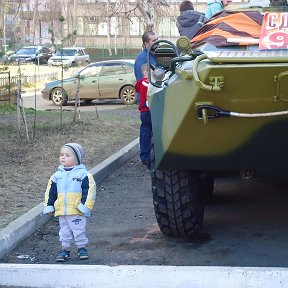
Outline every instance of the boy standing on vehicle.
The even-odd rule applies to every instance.
[[[59,160],[60,164],[56,173],[51,176],[48,183],[45,195],[45,200],[43,214],[59,216],[59,221],[60,227],[59,236],[62,246],[62,250],[56,258],[56,262],[64,262],[68,260],[70,256],[70,246],[73,240],[78,249],[78,255],[80,260],[88,258],[88,252],[86,248],[88,241],[86,234],[86,217],[90,217],[95,202],[96,194],[96,184],[93,177],[82,163],[84,156],[84,151],[81,145],[74,143],[66,143],[61,149]]]
[[[180,14],[177,18],[177,22],[176,23],[180,36],[187,36],[191,40],[194,36],[199,30],[207,19],[204,14],[194,10],[194,6],[192,2],[190,1],[182,1],[179,6]]]
[[[215,14],[224,10],[224,8],[232,2],[232,0],[209,0],[207,4],[209,4],[208,5],[205,11],[204,10],[205,16],[206,18],[210,18],[214,16]]]

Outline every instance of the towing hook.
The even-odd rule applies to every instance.
[[[203,114],[207,115],[208,119],[212,119],[220,117],[230,117],[230,112],[219,108],[220,107],[217,107],[212,105],[204,104],[203,105],[199,105],[197,108],[197,114],[200,119],[203,118]],[[203,111],[204,109],[205,111],[205,112]]]

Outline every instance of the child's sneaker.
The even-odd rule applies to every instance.
[[[64,249],[64,250],[61,251],[58,255],[56,259],[56,262],[64,262],[68,260],[70,256],[70,251],[68,251]]]
[[[78,255],[80,260],[87,259],[88,259],[88,252],[86,248],[82,247],[83,248],[79,248],[78,251]]]

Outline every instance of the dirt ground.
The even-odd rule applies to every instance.
[[[154,212],[150,175],[140,163],[137,154],[115,171],[101,183],[98,183],[96,202],[87,226],[89,259],[83,261],[78,259],[75,244],[71,248],[71,258],[63,265],[147,265],[200,266],[276,267],[287,267],[288,247],[287,242],[288,234],[287,185],[279,183],[266,183],[255,180],[243,181],[239,177],[217,178],[215,183],[214,200],[206,207],[202,232],[196,236],[186,239],[176,238],[167,236],[160,232]],[[61,248],[58,235],[59,229],[58,219],[51,217],[50,221],[38,229],[6,256],[0,259],[0,263],[43,264],[55,264],[55,258]],[[190,285],[184,287],[196,287]]]
[[[85,154],[84,163],[89,170],[138,137],[139,133],[139,114],[136,105],[127,107],[123,105],[118,110],[99,112],[98,119],[94,113],[82,112],[81,119],[78,123],[73,123],[72,118],[72,112],[64,112],[62,127],[60,123],[60,112],[36,113],[36,126],[33,140],[33,128],[34,110],[26,115],[28,126],[29,141],[27,140],[25,126],[20,120],[20,135],[17,125],[17,115],[15,112],[11,114],[4,113],[0,111],[0,147],[1,151],[0,156],[0,177],[1,181],[0,192],[0,206],[1,212],[0,225],[0,229],[18,217],[43,201],[46,186],[49,178],[56,170],[59,164],[59,150],[65,143],[72,142],[78,142],[84,147],[86,155]]]

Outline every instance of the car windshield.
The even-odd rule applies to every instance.
[[[61,51],[62,51],[62,56],[74,56],[75,54],[75,49],[67,50],[69,49],[63,49],[63,50],[60,50],[56,51],[55,56],[61,56]]]
[[[37,48],[20,48],[22,49],[18,50],[17,54],[26,55],[33,55],[37,52]]]
[[[80,73],[82,70],[74,72],[71,76],[72,77],[76,78]]]
[[[77,78],[79,75],[85,77],[95,76],[99,75],[102,68],[102,64],[95,64],[97,65],[88,66],[84,68],[73,73],[71,77]]]

